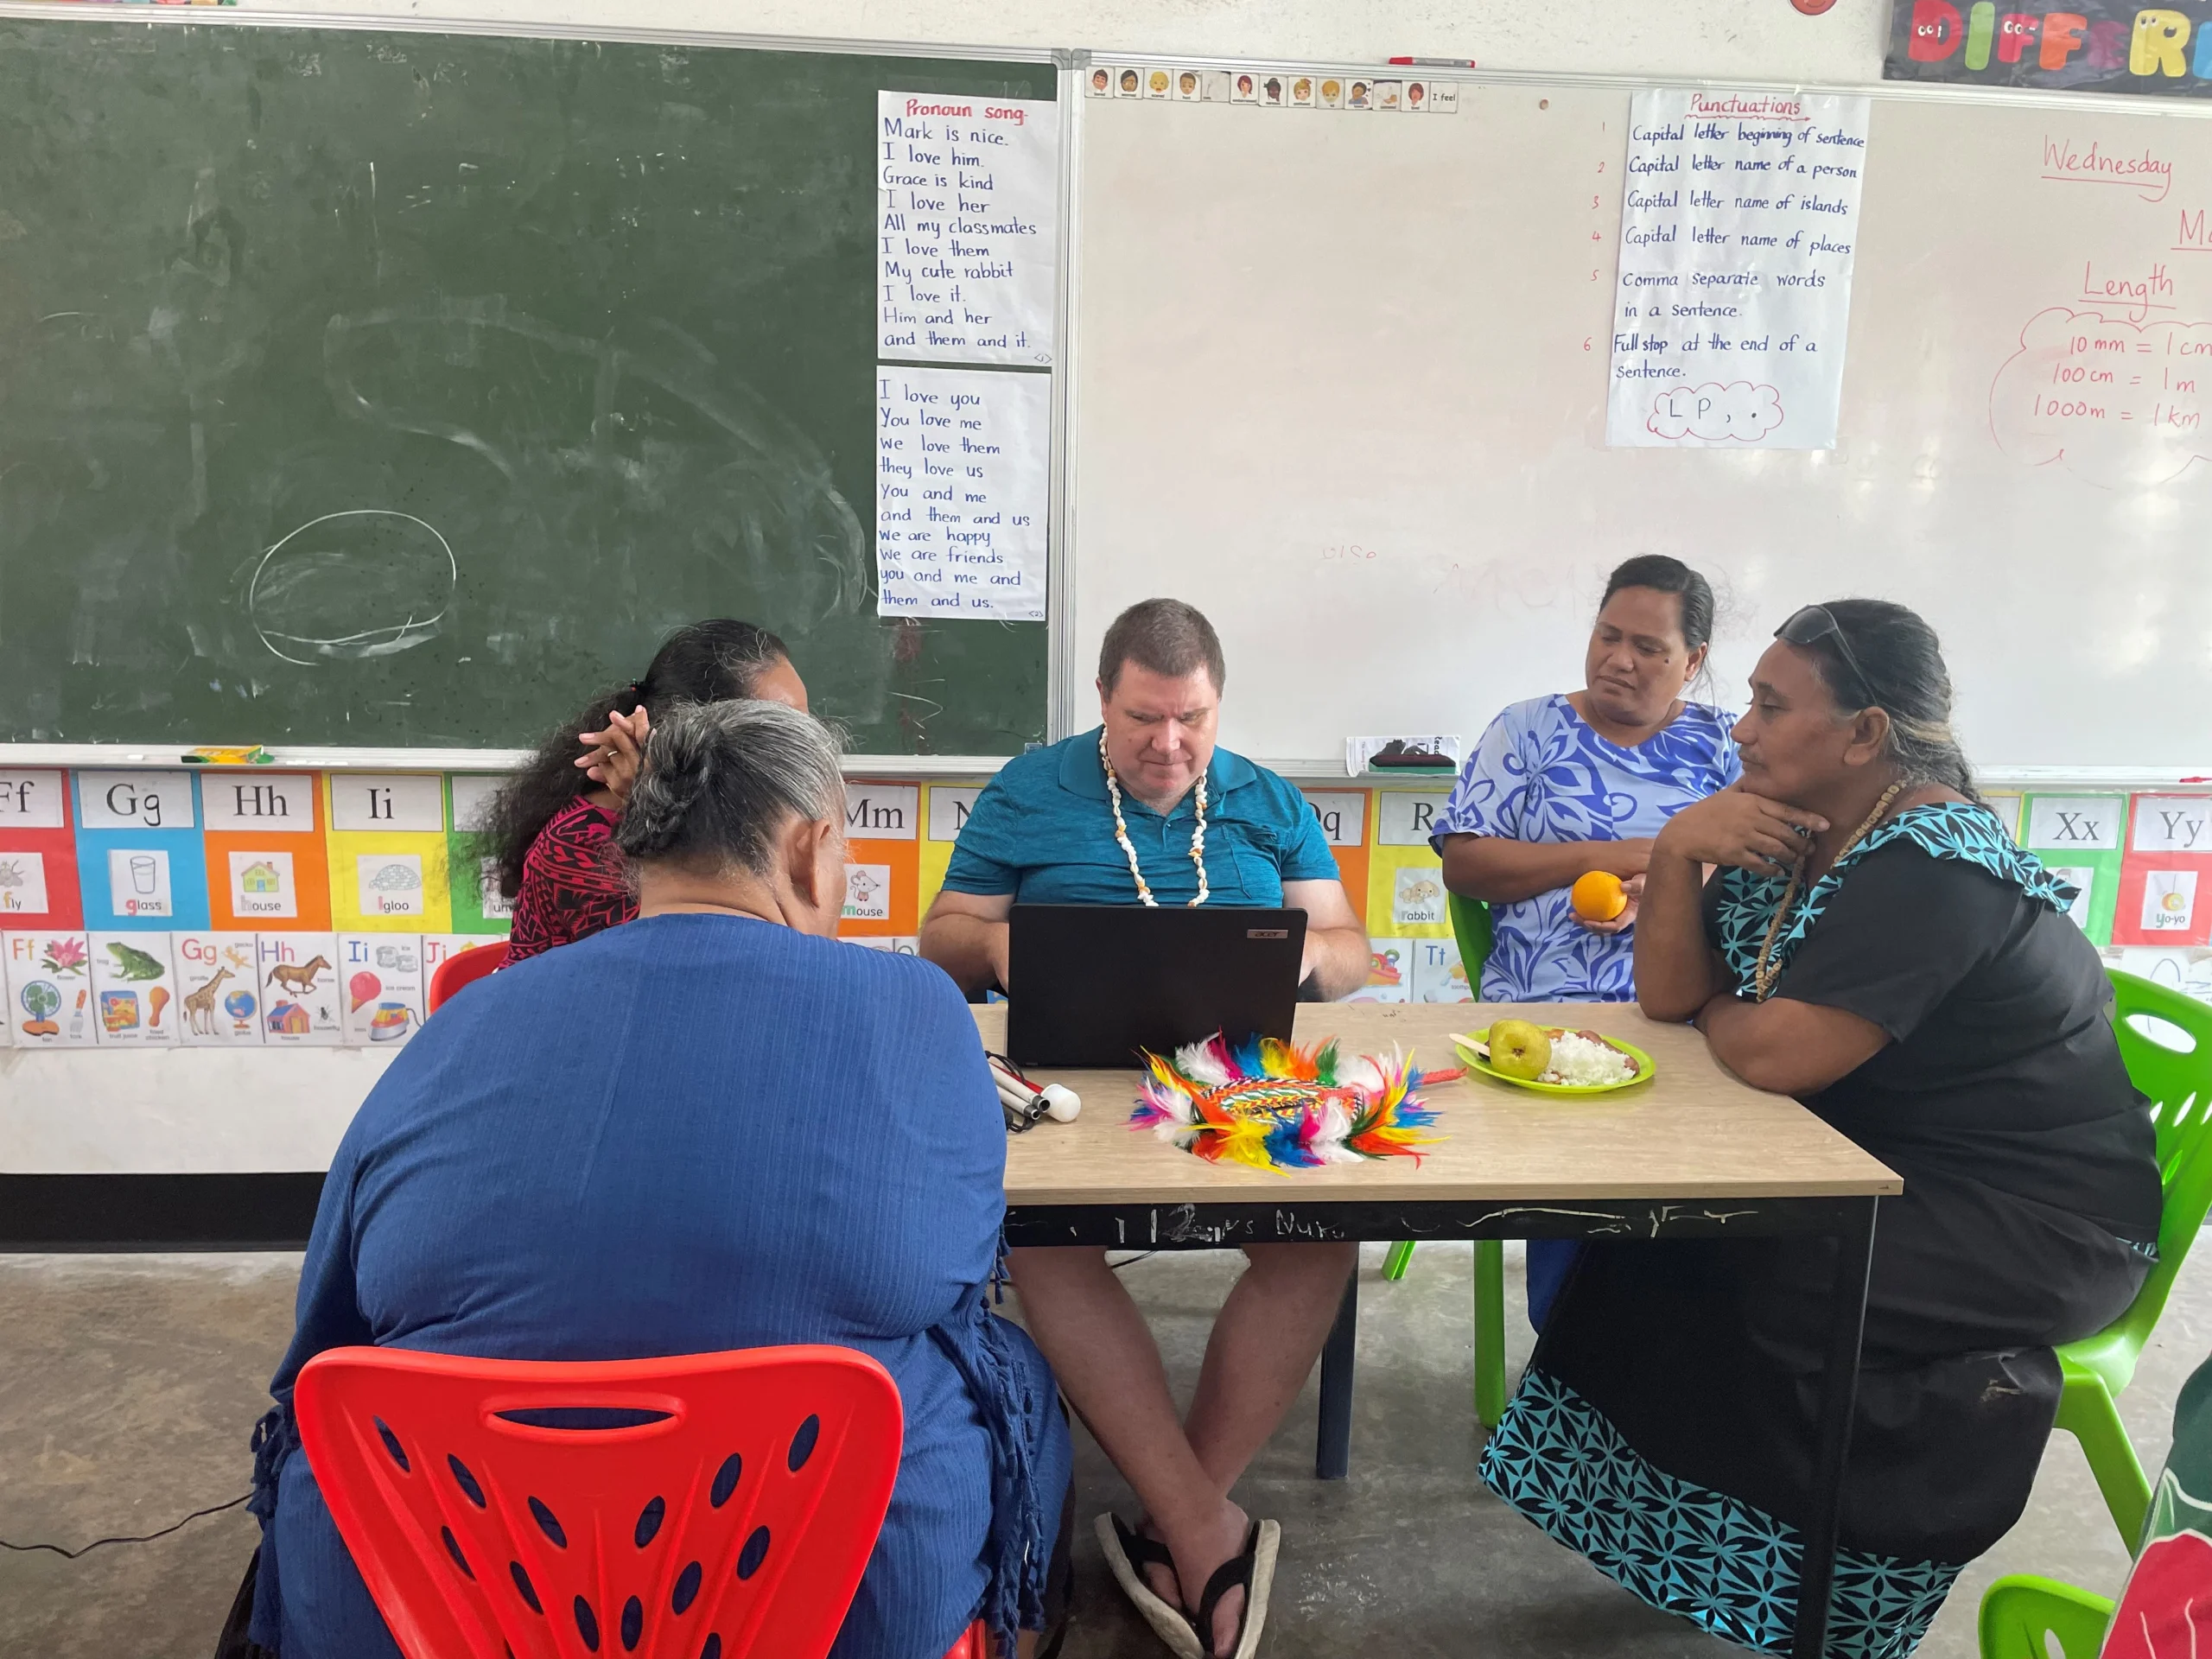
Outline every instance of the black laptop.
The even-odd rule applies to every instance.
[[[1070,1068],[1126,1068],[1141,1048],[1161,1053],[1223,1030],[1234,1039],[1254,1035],[1291,1038],[1306,919],[1304,910],[1225,906],[1153,908],[1141,906],[1016,904],[1010,912],[1007,1054],[1015,1064]]]

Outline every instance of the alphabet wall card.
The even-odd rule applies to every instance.
[[[325,809],[316,775],[310,772],[201,773],[200,779],[211,922],[214,930],[327,931],[331,927]]]
[[[495,861],[483,835],[492,799],[508,779],[501,774],[453,774],[447,779],[451,829],[448,834],[448,883],[452,926],[458,934],[505,935],[512,926],[512,902],[499,892]]]
[[[1382,790],[1376,791],[1374,846],[1370,853],[1364,912],[1370,930],[1381,928],[1405,938],[1451,937],[1440,861],[1428,841],[1450,796],[1446,791],[1421,791]]]
[[[935,96],[884,90],[879,93],[878,201],[879,208],[878,354],[887,359],[1049,365],[1054,359],[1059,126],[1057,105],[1050,100]]]
[[[2145,794],[2133,799],[2126,851],[2120,875],[2112,940],[2120,946],[2212,944],[2212,797]]]
[[[2018,791],[1991,790],[1983,791],[1984,803],[1998,818],[2007,834],[2017,841],[2022,832],[2024,798]]]
[[[2212,94],[2211,3],[2190,0],[2155,7],[2103,4],[2102,0],[2068,0],[2068,10],[2013,10],[1986,0],[1893,0],[1885,71],[1885,79],[2001,86],[2036,89],[2197,98]]]
[[[847,886],[839,931],[843,937],[879,938],[915,936],[918,925],[918,855],[923,820],[922,792],[918,785],[866,780],[846,784]]]
[[[2202,1001],[2212,1002],[2212,950],[2200,946],[2167,946],[2111,949],[2105,953],[2109,964]]]
[[[1612,446],[1816,449],[1834,448],[1871,104],[1865,97],[1741,93],[1668,88],[1639,92],[1632,98],[1611,343],[1607,442]]]
[[[1367,982],[1343,1000],[1356,1002],[1405,1002],[1412,1000],[1415,940],[1394,938],[1370,938],[1370,968]]]
[[[81,931],[41,931],[0,933],[0,952],[4,952],[7,1023],[11,1043],[17,1047],[92,1047],[96,1041],[89,938]]]
[[[2023,844],[2049,868],[2066,872],[2063,878],[2087,893],[2086,906],[2077,902],[2074,914],[2093,942],[2101,946],[2113,943],[2122,862],[2122,846],[2128,823],[2130,800],[2124,795],[2029,795],[2026,800]]]
[[[0,770],[0,927],[79,927],[82,917],[66,775],[59,770]]]
[[[408,1040],[424,1019],[427,975],[423,938],[415,935],[373,933],[339,936],[338,981],[346,1044],[355,1046],[397,1046]]]
[[[1050,473],[1051,381],[1047,375],[881,366],[876,371],[878,613],[1002,620],[1043,620],[1046,615],[1046,534]]]
[[[176,1044],[180,1021],[168,934],[143,932],[94,934],[88,938],[97,1043],[105,1047]]]
[[[385,931],[407,933],[453,932],[448,882],[448,842],[444,779],[434,774],[328,774],[327,863],[331,918],[341,932]]]
[[[1369,792],[1364,791],[1301,791],[1304,799],[1319,824],[1338,868],[1340,879],[1353,908],[1364,918],[1370,869]]]
[[[918,845],[917,904],[918,915],[925,915],[940,890],[959,833],[983,790],[981,785],[930,785],[924,787],[924,836]]]
[[[1476,999],[1455,940],[1420,939],[1409,942],[1414,958],[1413,1001],[1434,1003],[1471,1002]]]
[[[0,835],[16,830],[54,830],[67,827],[66,774],[57,770],[0,770]]]
[[[205,851],[198,818],[196,779],[187,772],[82,771],[73,774],[76,799],[75,851],[84,919],[92,931],[142,931],[165,933],[177,928],[205,928],[210,920]]]
[[[269,1046],[338,1046],[344,1039],[338,939],[332,934],[270,933],[257,936],[257,995],[261,1002],[264,1043]]]
[[[180,932],[171,934],[168,945],[178,990],[177,1020],[179,1040],[187,1046],[259,1046],[264,1039],[256,935],[239,931]]]

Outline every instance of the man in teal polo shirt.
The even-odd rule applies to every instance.
[[[1179,601],[1153,599],[1129,608],[1108,630],[1099,663],[1102,728],[1012,760],[981,795],[958,838],[942,892],[923,924],[918,950],[970,992],[1007,985],[1007,916],[1014,902],[1284,906],[1308,912],[1302,976],[1307,995],[1334,1000],[1365,982],[1370,949],[1315,817],[1294,787],[1215,743],[1224,664],[1218,638],[1203,614]],[[1207,1643],[1212,1653],[1236,1653],[1248,1615],[1257,1632],[1277,1529],[1254,1524],[1228,1493],[1294,1399],[1323,1347],[1357,1255],[1352,1243],[1249,1246],[1249,1266],[1217,1315],[1188,1418],[1179,1419],[1155,1344],[1102,1249],[1014,1249],[1008,1258],[1028,1329],[1052,1364],[1068,1398],[1147,1508],[1134,1535],[1100,1526],[1109,1563],[1149,1620],[1172,1641],[1176,1609],[1196,1610],[1217,1569],[1254,1552],[1251,1594],[1232,1590],[1220,1599]]]

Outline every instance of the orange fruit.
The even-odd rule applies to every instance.
[[[1571,905],[1577,914],[1586,921],[1610,922],[1621,915],[1627,906],[1627,898],[1622,880],[1610,872],[1592,871],[1577,879],[1571,891]]]

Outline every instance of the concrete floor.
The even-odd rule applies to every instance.
[[[1313,1388],[1246,1479],[1240,1501],[1282,1522],[1286,1541],[1264,1650],[1277,1659],[1344,1659],[1370,1651],[1406,1659],[1497,1654],[1671,1659],[1734,1651],[1681,1623],[1648,1610],[1491,1499],[1474,1478],[1480,1440],[1470,1408],[1470,1249],[1431,1244],[1399,1285],[1381,1281],[1379,1245],[1365,1259],[1352,1478],[1341,1484],[1313,1481]],[[104,1535],[147,1532],[247,1489],[246,1436],[290,1327],[296,1255],[0,1258],[0,1539],[78,1545]],[[79,1561],[0,1550],[0,1659],[206,1659],[256,1536],[252,1522],[236,1512],[200,1521],[158,1543],[105,1548]],[[1996,1550],[1968,1571],[1921,1651],[1929,1659],[1968,1659],[1974,1652],[1974,1611],[1986,1582],[2004,1572],[2034,1571],[2112,1592],[2127,1559],[2073,1440],[2054,1437],[2028,1514]],[[1119,1597],[1098,1558],[1089,1521],[1103,1506],[1133,1510],[1127,1491],[1078,1430],[1077,1620],[1067,1659],[1150,1658],[1163,1650]],[[2176,1389],[2212,1345],[2212,1248],[2194,1256],[2122,1408],[2147,1465],[2161,1458]],[[1237,1257],[1157,1255],[1126,1269],[1185,1387]],[[1516,1319],[1515,1365],[1524,1357],[1529,1332]]]

